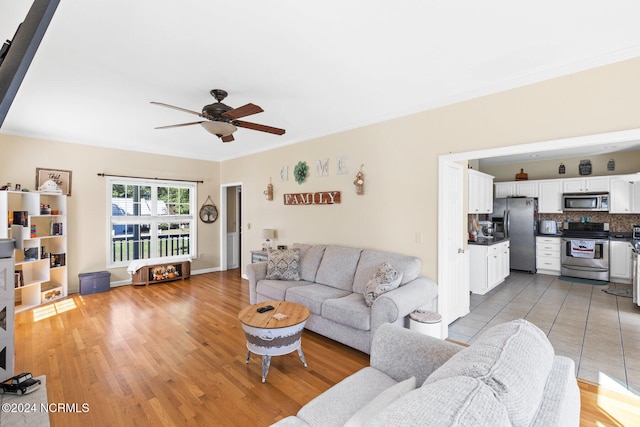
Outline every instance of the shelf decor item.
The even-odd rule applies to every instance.
[[[50,256],[50,267],[52,268],[57,267],[61,267],[66,265],[66,255],[65,253],[53,254],[53,252]]]
[[[38,259],[38,248],[25,248],[24,251],[24,260],[27,261],[34,261]]]
[[[559,167],[558,173],[561,174],[565,174],[566,172],[566,168],[564,164],[562,162]]]
[[[299,161],[295,167],[294,170],[294,175],[295,179],[298,184],[302,184],[306,179],[308,172],[308,165],[303,161]]]
[[[270,181],[268,185],[267,184],[267,188],[263,193],[268,201],[272,201],[273,199],[273,185],[270,177]]]
[[[69,196],[71,195],[71,178],[72,172],[67,170],[59,170],[44,168],[36,168],[36,187],[40,192],[49,193],[54,193],[63,194]]]
[[[528,180],[528,174],[524,172],[524,171],[521,167],[520,172],[515,175],[515,180],[518,181],[524,180]]]
[[[581,160],[579,164],[579,174],[582,175],[590,175],[592,171],[592,165],[590,160]]]
[[[363,165],[361,165],[360,170],[357,174],[355,179],[353,183],[355,186],[356,194],[359,195],[363,195],[364,193],[364,174],[362,170]]]

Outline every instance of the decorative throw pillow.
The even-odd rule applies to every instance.
[[[376,298],[382,294],[396,288],[400,285],[402,277],[402,273],[398,272],[390,263],[386,262],[381,264],[366,285],[364,295],[365,302],[369,307],[372,306]]]
[[[300,249],[288,249],[284,250],[278,250],[268,251],[267,270],[266,278],[276,280],[289,280],[296,281],[300,280],[299,268],[300,254]]]

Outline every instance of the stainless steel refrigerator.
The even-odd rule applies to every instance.
[[[510,268],[514,270],[519,270],[534,273],[536,272],[536,236],[538,232],[538,202],[537,198],[525,197],[514,197],[512,198],[499,198],[494,200],[492,220],[496,225],[496,231],[501,230],[506,238],[510,239]]]

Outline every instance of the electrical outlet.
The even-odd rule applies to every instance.
[[[419,243],[418,244],[423,242],[423,239],[422,232],[416,232],[415,235],[415,243]]]

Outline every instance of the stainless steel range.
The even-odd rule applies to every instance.
[[[609,281],[609,223],[572,222],[567,224],[562,232],[561,261],[561,275],[603,281]]]

